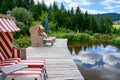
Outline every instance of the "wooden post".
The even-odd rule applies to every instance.
[[[26,53],[26,48],[21,48],[21,56],[23,60],[27,59],[26,56],[27,58]]]

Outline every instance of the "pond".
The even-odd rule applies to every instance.
[[[86,80],[120,80],[120,49],[114,46],[108,44],[104,44],[94,45],[90,43],[77,43],[77,44],[74,41],[74,43],[68,42],[68,48],[70,52],[73,57],[74,60],[83,76]],[[76,45],[75,47],[75,43],[76,44]],[[73,47],[72,45],[73,43]]]

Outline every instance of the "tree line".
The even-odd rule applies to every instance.
[[[36,5],[34,2],[34,0],[0,0],[0,13],[6,14],[6,11],[10,10],[11,11],[12,11],[13,16],[19,21],[17,22],[22,22],[26,25],[27,25],[31,26],[32,24],[31,23],[35,21],[40,21],[43,26],[44,24],[45,17],[47,17],[49,21],[50,28],[54,30],[59,30],[59,28],[63,28],[71,30],[77,32],[86,32],[91,34],[94,33],[110,33],[112,29],[112,22],[109,16],[105,16],[105,18],[99,16],[99,14],[95,16],[91,15],[93,14],[88,14],[87,10],[85,13],[82,12],[79,6],[75,9],[72,6],[71,9],[66,9],[63,3],[62,2],[60,8],[54,0],[54,2],[52,5],[51,3],[48,7],[45,3],[44,0],[42,0],[41,4],[39,1]],[[20,14],[19,15],[16,14],[21,11],[21,15],[22,14],[21,8],[24,9],[22,8],[26,9],[23,11],[27,11],[29,12],[26,16],[30,15],[29,16],[31,17],[28,17],[30,19],[28,20],[27,21],[27,17],[23,20],[23,16],[22,18]],[[18,11],[14,12],[18,9]],[[24,16],[26,14],[22,15]],[[20,18],[17,18],[18,16]],[[17,15],[17,17],[15,16]],[[22,19],[20,19],[21,17]]]

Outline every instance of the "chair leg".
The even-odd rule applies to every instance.
[[[51,43],[51,46],[53,46],[53,40]]]
[[[6,76],[3,72],[1,76],[0,74],[0,80],[5,80]]]
[[[47,78],[48,78],[48,76],[46,68],[43,68],[44,73],[44,77]]]

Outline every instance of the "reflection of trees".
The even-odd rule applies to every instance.
[[[82,48],[83,47],[79,46],[81,47],[75,46],[71,47],[68,47],[68,49],[72,55],[72,53],[74,49],[76,56]]]
[[[74,41],[68,41],[68,49],[72,55],[73,50],[75,50],[76,55],[82,50],[86,51],[86,49],[91,49],[94,45],[96,50],[98,46],[101,46],[101,44],[94,44],[90,42],[86,42]],[[105,47],[109,44],[103,44],[104,48]]]
[[[104,48],[107,47],[108,44],[104,44],[104,46],[103,44]]]
[[[69,47],[68,45],[68,49],[72,55],[72,47]]]
[[[80,47],[76,46],[78,47],[74,47],[76,55],[77,55],[82,48],[80,45]]]
[[[84,51],[86,51],[87,47],[88,46],[83,46]]]

